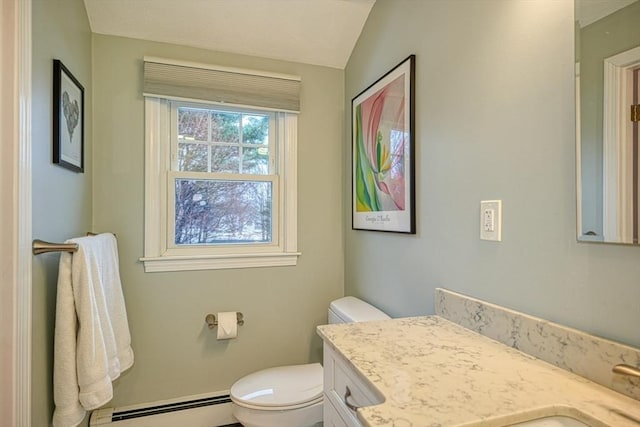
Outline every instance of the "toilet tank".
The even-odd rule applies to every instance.
[[[347,296],[331,302],[328,312],[328,318],[329,324],[344,323],[359,322],[391,319],[388,315],[375,307],[355,297]]]

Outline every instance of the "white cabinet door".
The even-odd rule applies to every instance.
[[[357,417],[357,410],[361,407],[374,405],[382,402],[383,400],[371,387],[366,384],[364,380],[353,368],[346,359],[334,350],[329,345],[324,344],[324,362],[323,366],[324,374],[324,384],[325,404],[327,411],[335,411],[347,427],[362,427]]]
[[[325,399],[323,417],[324,427],[349,427],[348,425],[341,417],[331,401],[327,399],[325,394]]]

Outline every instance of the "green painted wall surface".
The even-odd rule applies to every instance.
[[[582,195],[583,231],[596,231],[600,237],[603,233],[603,217],[602,213],[603,193],[603,106],[604,90],[603,86],[604,74],[603,65],[604,59],[640,45],[640,0],[581,29],[580,34],[580,59],[581,109],[582,169],[583,191]]]
[[[93,35],[94,101],[94,217],[96,230],[116,232],[118,238],[121,272],[136,362],[116,383],[113,405],[122,405],[228,389],[235,380],[250,372],[271,366],[319,361],[321,357],[321,343],[315,332],[316,325],[325,323],[329,301],[343,295],[343,201],[341,191],[344,124],[344,75],[342,70],[221,53],[179,46],[109,36]],[[301,109],[299,120],[299,250],[303,253],[295,267],[164,273],[145,273],[138,259],[143,255],[144,183],[144,105],[142,93],[142,60],[145,55],[298,75],[302,77]],[[228,341],[216,341],[215,332],[205,327],[204,318],[208,312],[243,311],[246,323],[239,330],[239,338]]]
[[[91,230],[92,208],[92,100],[91,33],[88,20],[82,0],[34,0],[32,4],[33,51],[32,76],[32,130],[33,237],[49,241],[60,242]],[[32,426],[46,426],[50,424],[53,410],[53,339],[59,254],[46,254],[33,257],[32,350]],[[76,173],[62,168],[52,163],[52,106],[53,58],[60,59],[85,88],[85,173]]]
[[[576,224],[574,82],[574,23],[573,2],[546,0],[537,1],[471,0],[447,1],[377,0],[345,71],[345,105],[348,110],[353,97],[411,53],[416,54],[416,144],[417,232],[415,236],[349,230],[350,176],[345,178],[345,294],[360,296],[394,316],[432,313],[434,287],[444,287],[636,346],[640,345],[639,322],[640,278],[640,248],[576,242]],[[503,242],[479,241],[480,200],[503,199]],[[350,170],[350,147],[346,143],[343,154],[346,171]]]
[[[322,352],[314,326],[325,322],[328,302],[344,293],[360,296],[395,316],[433,313],[433,288],[445,287],[633,345],[638,346],[640,248],[576,243],[573,57],[573,7],[570,1],[378,0],[345,71],[122,38],[91,34],[81,0],[34,0],[33,128],[34,158],[34,237],[59,242],[88,230],[115,232],[118,237],[122,279],[137,363],[115,383],[115,398],[109,405],[124,405],[226,389],[241,375],[270,366],[319,360]],[[302,110],[299,123],[299,247],[303,254],[297,267],[145,274],[138,259],[143,255],[144,195],[144,106],[141,92],[142,59],[144,55],[302,75]],[[411,53],[417,54],[416,97],[417,236],[351,230],[350,125],[350,99]],[[61,59],[84,84],[87,108],[85,174],[75,174],[51,164],[51,86],[53,57]],[[51,372],[57,254],[34,257],[33,425],[48,425],[52,411]],[[238,339],[219,343],[203,323],[207,312],[241,310],[247,319]],[[503,199],[503,243],[479,241],[479,200]]]

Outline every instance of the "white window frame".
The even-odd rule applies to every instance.
[[[156,272],[284,266],[295,266],[300,254],[297,250],[297,114],[288,112],[274,112],[275,142],[275,162],[278,166],[273,181],[273,226],[271,243],[188,246],[178,247],[170,241],[173,237],[173,186],[175,175],[188,177],[189,173],[172,171],[171,103],[177,100],[145,96],[145,239],[144,256],[140,259],[144,264],[145,272]],[[199,106],[208,105],[216,109],[224,109],[224,106],[204,101],[195,101]],[[251,112],[266,110],[242,106],[237,106],[244,111]]]

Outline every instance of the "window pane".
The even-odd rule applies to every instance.
[[[264,175],[269,174],[269,153],[267,147],[259,147],[255,148],[243,148],[243,173]]]
[[[178,171],[208,172],[208,146],[205,144],[198,144],[178,143]]]
[[[269,121],[268,116],[258,115],[244,115],[242,119],[243,131],[243,143],[260,144],[268,145]]]
[[[199,180],[177,178],[175,182],[176,199],[175,208],[175,244],[182,245],[245,243],[267,243],[272,241],[272,182]]]
[[[239,166],[240,162],[239,153],[239,148],[236,146],[219,146],[215,145],[211,147],[211,172],[232,173],[239,173]]]
[[[208,119],[209,113],[207,110],[200,109],[186,108],[183,107],[178,109],[178,140],[187,140],[208,141],[208,131],[209,123]]]
[[[241,114],[235,113],[217,112],[213,111],[211,114],[211,120],[212,142],[239,142],[240,122]]]

